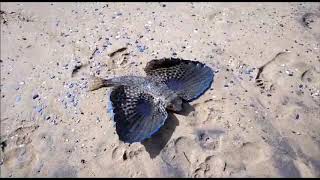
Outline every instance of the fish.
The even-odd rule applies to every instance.
[[[214,71],[207,65],[198,61],[187,60],[176,58],[164,58],[150,60],[144,69],[146,76],[122,76],[106,79],[95,76],[91,76],[88,91],[94,91],[106,87],[113,87],[110,95],[110,99],[114,115],[113,119],[116,125],[116,131],[120,140],[126,143],[142,142],[152,137],[164,124],[168,116],[168,111],[173,112],[177,112],[181,111],[183,102],[190,102],[196,99],[206,92],[211,87],[214,77]]]

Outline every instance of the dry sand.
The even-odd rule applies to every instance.
[[[1,3],[1,177],[320,177],[320,50],[320,3]],[[86,92],[87,75],[94,74],[100,77],[109,77],[125,75],[144,75],[143,68],[148,61],[163,57],[176,57],[204,62],[216,72],[211,89],[198,99],[192,102],[189,113],[171,115],[164,127],[151,139],[143,143],[125,144],[119,141],[111,118],[109,97],[110,87],[91,92]],[[122,47],[128,48],[110,58],[108,54]],[[82,65],[77,73],[71,76],[73,68]]]

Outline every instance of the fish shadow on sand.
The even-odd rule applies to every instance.
[[[183,104],[183,110],[179,112],[168,112],[168,117],[165,123],[155,135],[149,139],[141,143],[145,146],[146,150],[149,154],[152,159],[159,155],[161,151],[166,145],[171,138],[172,135],[175,129],[179,124],[179,122],[177,118],[174,114],[174,113],[186,116],[191,112],[194,111],[194,107],[192,107],[189,103],[185,102]]]

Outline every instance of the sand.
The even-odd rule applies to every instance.
[[[320,43],[320,3],[179,3],[104,3],[1,3],[1,157],[0,161],[1,177],[320,177]],[[143,69],[148,61],[165,57],[174,57],[204,62],[215,71],[214,81],[210,89],[204,95],[190,103],[185,114],[171,114],[165,125],[150,139],[142,143],[126,144],[119,141],[112,118],[109,96],[110,87],[91,92],[86,91],[89,76],[94,75],[105,78],[126,75],[145,75]],[[126,48],[110,57],[110,54],[120,48]],[[82,66],[79,70],[72,74],[74,68]]]

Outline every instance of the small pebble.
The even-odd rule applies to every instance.
[[[38,93],[37,95],[36,93],[35,96],[34,94],[32,98],[35,99],[39,97]]]
[[[289,76],[293,76],[293,72],[291,72],[287,70],[285,71]]]
[[[19,102],[21,100],[21,96],[17,96],[16,98],[16,102]]]
[[[37,107],[36,110],[38,113],[42,112],[43,108],[41,107]]]
[[[250,68],[249,70],[245,70],[245,74],[251,74],[249,73],[253,72]]]

